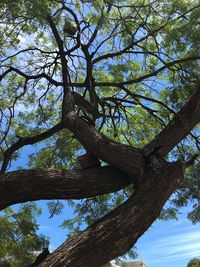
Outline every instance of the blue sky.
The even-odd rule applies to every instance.
[[[193,225],[187,218],[187,211],[190,207],[185,207],[179,216],[179,220],[161,221],[156,221],[145,233],[138,241],[136,245],[138,254],[139,255],[138,260],[144,261],[148,267],[186,267],[189,260],[195,257],[200,257],[200,224]],[[64,219],[74,216],[72,209],[66,206],[61,215],[49,219],[49,214],[44,201],[37,201],[38,204],[43,207],[43,214],[38,218],[38,222],[40,225],[39,233],[45,234],[46,236],[50,237],[50,249],[54,250],[65,241],[67,230],[60,227]],[[28,146],[23,149],[22,157],[14,163],[11,169],[14,169],[18,167],[26,167],[27,163],[27,155],[34,150],[29,146]]]
[[[165,267],[183,267],[187,265],[188,261],[192,258],[196,257],[200,257],[200,224],[193,225],[186,217],[187,209],[183,209],[182,213],[179,217],[179,220],[171,220],[166,222],[162,221],[156,221],[153,225],[138,241],[136,245],[138,250],[139,259],[147,263],[148,266],[152,267],[156,267],[160,266]]]

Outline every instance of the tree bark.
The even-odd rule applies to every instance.
[[[196,92],[192,95],[188,101],[180,110],[163,130],[155,137],[153,141],[148,144],[145,148],[146,151],[152,151],[155,146],[160,147],[161,147],[159,151],[163,156],[169,153],[178,143],[184,139],[199,122],[200,120],[200,86],[196,88]]]
[[[106,162],[111,166],[115,167],[121,170],[134,179],[135,181],[140,178],[143,174],[143,172],[146,167],[146,159],[144,154],[142,150],[138,148],[116,142],[109,139],[93,127],[89,125],[83,120],[74,112],[70,112],[65,119],[64,123],[66,128],[71,131],[84,147],[88,151],[95,155],[100,159]]]
[[[22,170],[10,172],[1,176],[0,183],[0,210],[1,210],[13,204],[44,199],[79,199],[98,196],[99,195],[114,192],[123,188],[133,182],[126,174],[116,168],[106,167],[98,167],[96,168],[92,168],[85,170],[75,171],[52,169],[42,169]]]
[[[163,206],[169,197],[176,189],[182,180],[184,173],[184,165],[180,162],[172,163],[168,163],[164,161],[160,161],[148,171],[145,174],[143,178],[143,183],[136,193],[133,195],[125,202],[117,208],[101,219],[77,236],[66,242],[51,254],[48,257],[43,263],[38,266],[43,267],[84,267],[90,267],[92,266],[99,267],[116,257],[121,255],[130,249],[134,245],[137,240],[149,227],[158,216],[161,211]]]

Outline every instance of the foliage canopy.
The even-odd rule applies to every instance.
[[[190,261],[187,266],[188,267],[196,267],[200,266],[200,259],[196,258],[195,258],[191,260]]]

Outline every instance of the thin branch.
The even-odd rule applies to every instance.
[[[23,49],[16,53],[9,56],[4,59],[1,60],[1,62],[3,62],[13,57],[15,57],[20,54],[25,52],[34,51],[38,51],[42,53],[43,54],[54,54],[58,52],[56,51],[45,51],[35,47],[31,48]]]
[[[97,114],[98,112],[98,102],[97,100],[98,98],[95,91],[95,88],[93,74],[93,67],[91,59],[92,58],[91,55],[88,50],[88,46],[84,45],[81,46],[83,52],[85,56],[87,66],[86,67],[86,73],[85,84],[87,89],[88,89],[90,97],[90,101],[92,105],[93,105],[96,110]]]
[[[126,85],[130,85],[136,83],[142,82],[142,81],[151,77],[157,76],[157,74],[164,70],[168,68],[169,69],[175,65],[178,64],[183,63],[188,61],[199,60],[200,58],[200,56],[192,56],[190,57],[184,58],[175,60],[170,62],[165,63],[165,65],[152,72],[139,77],[134,79],[129,80],[122,82],[95,82],[95,85],[98,86],[109,86],[118,87],[122,87]]]
[[[124,87],[122,87],[122,91],[123,90],[129,95],[134,98],[140,98],[151,102],[156,103],[162,106],[172,113],[172,114],[176,114],[176,112],[172,109],[166,105],[166,104],[159,100],[154,98],[149,97],[135,93],[130,92],[130,90],[129,90]]]
[[[3,154],[3,158],[4,157],[0,173],[0,175],[4,173],[5,172],[13,154],[15,152],[19,149],[26,145],[34,144],[38,142],[46,139],[50,137],[54,134],[65,128],[62,123],[58,123],[58,124],[46,131],[40,134],[34,136],[28,137],[19,137],[19,140],[8,148]]]
[[[3,74],[0,75],[0,82],[8,73],[13,72],[15,72],[26,79],[26,80],[30,80],[32,79],[36,80],[37,79],[44,78],[56,86],[63,86],[63,83],[62,82],[58,82],[50,77],[45,73],[41,73],[36,75],[29,75],[23,72],[16,68],[12,67],[10,67],[10,68],[6,70]]]
[[[153,36],[158,32],[163,29],[170,23],[170,24],[175,21],[183,17],[187,14],[196,9],[199,7],[200,7],[200,5],[197,5],[188,10],[182,14],[175,18],[170,21],[169,20],[165,23],[156,29],[152,31],[147,33],[148,34],[144,36],[139,39],[140,40],[134,41],[129,45],[123,49],[119,51],[100,56],[99,57],[94,59],[93,61],[93,65],[94,64],[102,60],[109,58],[113,58],[117,56],[119,56],[125,53],[135,45],[136,45],[147,39],[149,36]]]

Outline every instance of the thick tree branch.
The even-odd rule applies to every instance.
[[[181,140],[185,138],[200,121],[200,87],[199,85],[194,94],[193,94],[189,100],[180,110],[174,117],[168,125],[158,134],[153,141],[148,144],[145,148],[146,151],[152,151],[154,147],[161,147],[159,151],[163,156],[165,155],[175,147]]]
[[[110,165],[120,169],[127,173],[131,177],[135,179],[141,177],[146,166],[146,161],[143,153],[141,149],[136,148],[113,141],[109,139],[98,131],[93,127],[88,124],[83,120],[79,118],[75,112],[72,112],[68,114],[65,122],[65,126],[70,130],[86,149]]]
[[[180,183],[183,177],[184,171],[183,167],[181,163],[173,163],[169,164],[163,162],[159,167],[161,168],[159,173],[153,173],[149,172],[141,188],[131,198],[107,215],[101,219],[77,236],[66,242],[51,254],[47,258],[43,263],[38,266],[43,267],[56,267],[60,266],[67,267],[82,267],[80,266],[89,267],[94,266],[99,267],[116,257],[121,255],[130,249],[134,245],[137,240],[148,228],[158,216],[160,213],[164,204]]]
[[[79,199],[98,196],[99,195],[109,193],[122,189],[132,182],[123,172],[117,169],[109,167],[102,167],[97,168],[92,168],[85,170],[75,171],[52,169],[42,169],[22,170],[11,172],[1,175],[0,184],[0,210],[14,204],[28,201],[32,201],[44,199]]]

